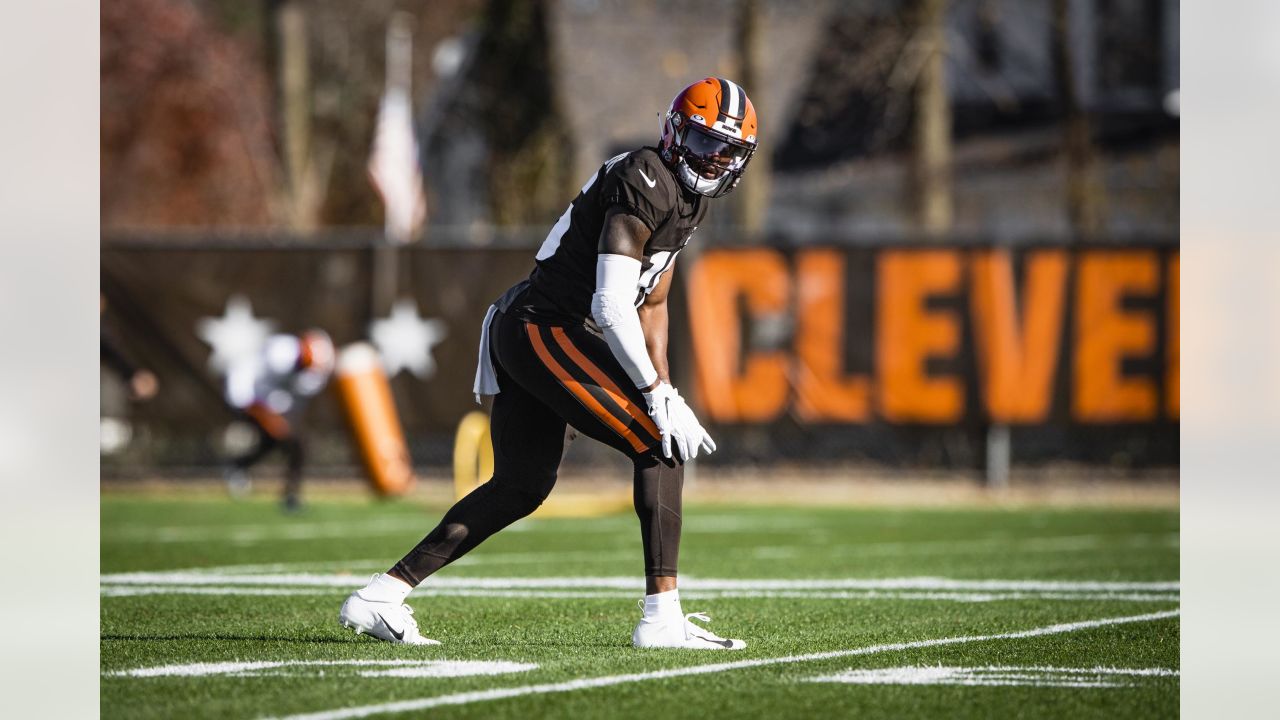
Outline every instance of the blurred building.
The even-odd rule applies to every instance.
[[[905,155],[911,111],[913,29],[907,0],[850,3],[770,1],[756,3],[760,82],[749,89],[761,118],[762,152],[771,152],[776,174],[769,203],[769,232],[799,239],[825,240],[853,236],[881,239],[911,235]],[[946,84],[954,125],[955,234],[1009,240],[1067,236],[1062,149],[1063,90],[1055,59],[1054,0],[952,0],[945,12]],[[622,149],[657,141],[660,114],[677,88],[709,73],[741,77],[743,60],[738,35],[744,3],[729,0],[695,3],[566,0],[553,4],[549,15],[560,104],[572,130],[575,175],[585,178],[606,158]],[[1093,121],[1107,199],[1107,235],[1173,235],[1177,233],[1178,123],[1168,104],[1179,85],[1178,0],[1066,1],[1066,37],[1076,94]]]
[[[934,4],[942,10],[945,89],[951,129],[953,234],[1007,240],[1068,237],[1073,229],[1065,205],[1067,86],[1087,125],[1105,210],[1099,234],[1109,237],[1172,236],[1178,229],[1178,0],[800,0],[708,0],[695,4],[665,0],[473,0],[419,5],[386,1],[353,7],[333,0],[274,0],[252,6],[227,0],[113,0],[103,12],[103,220],[109,230],[183,226],[268,227],[308,231],[329,226],[377,226],[381,209],[364,170],[382,83],[383,34],[392,11],[408,8],[416,18],[413,75],[432,230],[441,241],[462,234],[489,240],[491,225],[528,226],[531,243],[605,157],[658,139],[659,117],[678,88],[709,74],[746,79],[761,119],[762,147],[777,177],[754,203],[765,204],[768,234],[803,241],[853,237],[887,239],[912,235],[910,164],[913,89],[921,71],[918,8]]]
[[[946,80],[953,121],[955,234],[1008,241],[1069,237],[1072,229],[1068,220],[1064,132],[1064,79],[1070,78],[1097,153],[1105,212],[1101,235],[1114,239],[1138,236],[1174,237],[1178,228],[1178,121],[1168,102],[1178,89],[1178,4],[1176,0],[1139,0],[1110,3],[1065,1],[1068,27],[1056,38],[1052,2],[962,1],[951,3],[947,16]],[[771,205],[773,228],[817,239],[832,232],[894,237],[910,232],[909,203],[905,202],[906,164],[902,161],[909,110],[893,108],[895,98],[883,96],[883,87],[892,88],[895,69],[875,74],[870,90],[864,85],[831,106],[818,103],[823,82],[815,72],[805,101],[815,115],[792,127],[776,164],[781,178]],[[861,63],[858,36],[873,32],[867,17],[844,14],[830,22],[822,50],[852,68]],[[1056,66],[1055,43],[1065,41],[1069,75]]]

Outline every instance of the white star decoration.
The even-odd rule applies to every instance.
[[[218,318],[204,317],[199,319],[196,326],[197,335],[213,349],[208,363],[216,372],[224,373],[233,364],[239,360],[256,356],[275,327],[274,321],[254,318],[250,301],[242,295],[234,295],[228,298],[223,315]]]
[[[401,299],[394,304],[389,317],[373,321],[370,325],[370,337],[379,350],[385,368],[389,376],[394,376],[404,369],[409,369],[417,378],[426,379],[435,373],[436,365],[430,350],[447,336],[447,329],[442,319],[421,319],[416,303],[409,299]]]

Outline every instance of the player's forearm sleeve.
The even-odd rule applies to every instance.
[[[613,354],[638,388],[647,388],[657,380],[658,376],[648,352],[642,327],[634,303],[638,291],[641,261],[623,255],[599,254],[597,265],[596,291],[592,298],[592,314]]]

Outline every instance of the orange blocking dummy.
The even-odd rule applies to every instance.
[[[410,489],[415,481],[403,432],[391,394],[389,382],[376,349],[368,343],[360,342],[346,346],[339,354],[335,376],[335,383],[347,421],[367,475],[376,491],[383,495],[399,495]]]

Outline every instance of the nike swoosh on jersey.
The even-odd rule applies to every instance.
[[[642,168],[637,168],[637,170],[642,177],[646,182],[650,188],[656,187],[656,180],[649,178],[644,172]]]
[[[398,631],[385,620],[385,617],[380,614],[377,616],[382,620],[384,624],[391,633],[398,641],[402,641],[404,636],[404,631],[400,630]]]

